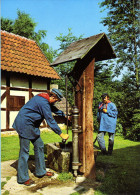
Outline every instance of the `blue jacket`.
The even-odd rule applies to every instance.
[[[105,114],[103,111],[103,106],[102,104],[104,103],[100,102],[99,105],[98,113],[97,114],[97,118],[100,124],[99,129],[99,131],[103,131],[111,133],[115,133],[117,118],[117,116],[118,112],[116,107],[114,103],[110,102],[111,103],[108,103],[107,107],[107,111]]]
[[[51,111],[60,116],[65,116],[63,112],[62,111],[57,109],[55,106],[50,104],[48,100],[43,97],[36,95],[23,106],[19,112],[13,124],[13,128],[16,129],[16,130],[20,136],[29,139],[34,139],[40,136],[40,132],[39,127],[44,118],[45,119],[47,123],[54,132],[59,135],[63,132],[61,130],[52,116],[52,115]]]

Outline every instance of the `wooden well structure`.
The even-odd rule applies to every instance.
[[[75,104],[79,110],[79,126],[81,126],[82,131],[79,135],[78,141],[79,147],[79,160],[81,164],[79,171],[86,177],[91,178],[95,178],[95,161],[94,157],[93,138],[93,113],[92,109],[94,90],[94,66],[95,62],[110,59],[117,58],[110,43],[105,33],[102,33],[71,43],[69,47],[64,50],[60,55],[51,65],[55,66],[57,65],[76,60],[75,66],[72,71],[67,75],[74,80],[76,92],[75,95]]]

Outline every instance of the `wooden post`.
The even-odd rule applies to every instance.
[[[9,130],[10,122],[10,114],[8,102],[9,102],[10,92],[10,75],[8,72],[6,75],[6,130]]]
[[[29,78],[29,100],[33,97],[32,94],[32,80],[33,79]]]
[[[83,132],[79,134],[79,159],[82,164],[82,165],[79,170],[80,172],[84,173],[84,176],[88,178],[95,178],[95,162],[94,158],[93,139],[93,115],[92,108],[93,100],[94,80],[94,65],[95,59],[93,59],[85,68],[80,77],[78,83],[79,81],[79,85],[76,86],[77,91],[78,91],[75,96],[75,103],[79,110],[79,126],[81,126]],[[82,89],[82,92],[79,91],[80,87],[78,86],[80,85]]]

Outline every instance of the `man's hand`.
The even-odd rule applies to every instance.
[[[68,116],[68,119],[71,123],[72,119],[72,116]]]
[[[61,133],[60,136],[61,138],[66,140],[70,137],[68,136],[70,135]]]
[[[106,113],[107,111],[107,109],[103,109],[103,112]]]

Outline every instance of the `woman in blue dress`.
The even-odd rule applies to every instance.
[[[109,95],[106,93],[105,93],[101,96],[102,98],[102,102],[99,103],[98,113],[97,115],[97,119],[99,122],[100,123],[99,128],[99,132],[97,136],[97,140],[99,144],[99,146],[101,150],[102,154],[106,154],[111,155],[113,150],[114,140],[115,131],[116,127],[117,117],[118,112],[116,107],[114,103],[112,103],[109,99]],[[108,153],[106,150],[104,136],[107,131],[109,135],[109,136]]]

